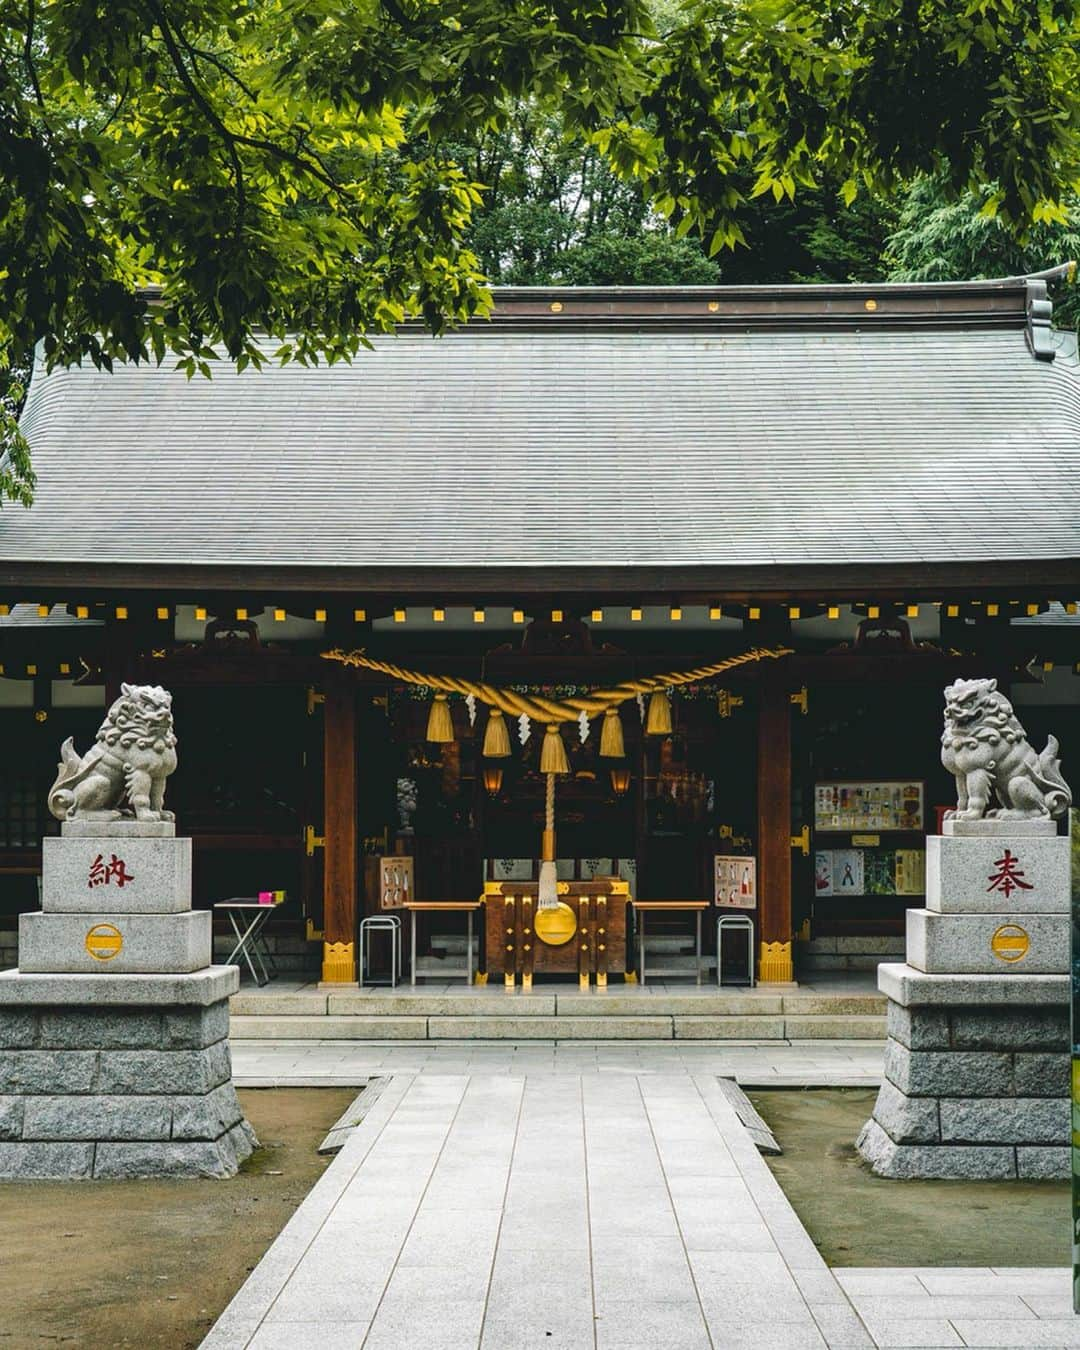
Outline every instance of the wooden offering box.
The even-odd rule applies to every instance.
[[[523,989],[531,989],[533,973],[578,973],[580,988],[588,988],[592,976],[600,988],[606,985],[608,972],[623,973],[627,970],[626,914],[629,895],[629,883],[617,878],[598,877],[588,881],[560,881],[557,885],[559,909],[538,912],[538,881],[487,881],[484,894],[487,973],[504,976],[505,987],[513,989],[520,974]]]

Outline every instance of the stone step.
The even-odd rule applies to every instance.
[[[835,1016],[729,1013],[718,1015],[696,1012],[661,1012],[639,1007],[635,1013],[608,1014],[597,1009],[593,1014],[557,1015],[547,1012],[525,1014],[505,1004],[497,1011],[480,1015],[463,1010],[423,1014],[395,1012],[368,1015],[358,1012],[345,1014],[233,1015],[229,1032],[234,1040],[340,1039],[345,1040],[545,1040],[726,1040],[745,1041],[885,1039],[884,1016],[839,1015]]]
[[[405,1016],[542,1017],[706,1016],[710,1017],[771,1016],[881,1019],[883,1025],[887,999],[879,993],[843,994],[750,991],[653,992],[633,987],[616,987],[582,994],[574,989],[507,993],[495,986],[483,991],[435,992],[409,988],[347,989],[337,992],[316,988],[278,993],[271,987],[260,990],[241,989],[229,1002],[233,1017],[357,1016],[370,1019]]]

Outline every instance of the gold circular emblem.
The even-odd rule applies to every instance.
[[[1026,930],[1014,924],[1007,924],[1000,927],[993,933],[990,944],[992,951],[997,958],[1008,963],[1018,962],[1027,955],[1030,945],[1030,938]]]
[[[119,954],[123,945],[122,933],[112,924],[100,923],[91,928],[86,935],[85,946],[89,955],[96,960],[103,961],[111,960]]]
[[[538,909],[535,916],[534,924],[537,937],[547,945],[560,946],[571,940],[577,930],[577,918],[570,906],[560,901],[555,908]]]

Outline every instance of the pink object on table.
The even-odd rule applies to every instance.
[[[259,903],[263,905],[272,905],[274,902],[274,893],[269,891],[263,891],[258,894]]]

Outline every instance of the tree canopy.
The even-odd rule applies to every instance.
[[[796,214],[815,192],[830,202],[800,226],[844,253],[830,201],[872,200],[925,173],[947,198],[971,194],[1012,233],[1066,219],[1065,201],[1080,185],[1080,106],[1075,79],[1080,0],[669,0],[660,8],[634,0],[0,0],[0,352],[11,367],[22,367],[39,341],[49,363],[176,358],[191,374],[223,355],[240,367],[261,360],[256,331],[281,338],[281,359],[348,359],[371,334],[413,315],[433,328],[486,311],[485,281],[515,225],[510,208],[481,229],[485,191],[498,196],[485,167],[454,151],[508,135],[526,102],[595,176],[598,204],[637,225],[559,244],[565,277],[708,273],[708,258],[747,239],[747,223],[765,202]],[[30,496],[31,466],[8,420],[8,455],[0,461],[0,495]],[[551,244],[537,236],[537,260]],[[537,229],[537,213],[517,228]]]

